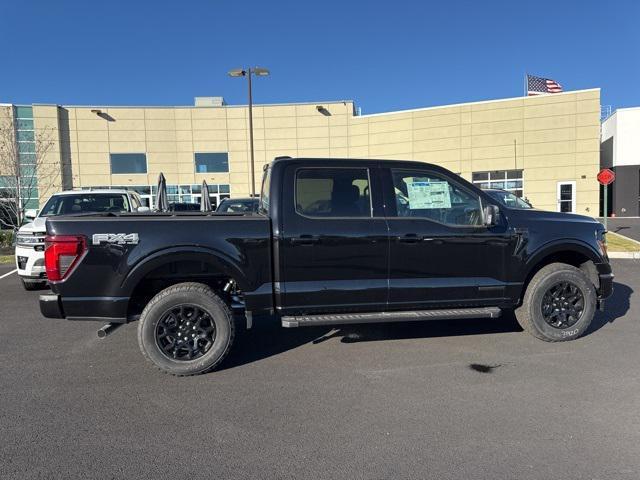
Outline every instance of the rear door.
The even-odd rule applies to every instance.
[[[388,228],[382,215],[381,190],[376,162],[328,162],[326,167],[307,162],[294,163],[286,167],[284,175],[282,229],[280,241],[280,258],[283,265],[283,281],[280,287],[284,294],[283,313],[308,312],[375,311],[385,309],[387,299],[388,245]]]
[[[386,203],[390,237],[390,265],[389,308],[394,309],[470,306],[495,304],[506,296],[506,263],[509,257],[510,245],[515,239],[507,232],[506,223],[489,228],[483,225],[482,200],[477,192],[451,176],[425,168],[382,168],[386,196]]]

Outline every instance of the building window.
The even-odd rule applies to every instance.
[[[519,169],[520,170],[505,170],[495,171],[473,172],[472,177],[472,182],[481,189],[499,189],[508,191],[520,197],[523,197],[523,170]]]
[[[20,142],[32,142],[35,140],[34,131],[32,130],[22,130],[18,129],[17,132],[17,141]]]
[[[32,119],[33,117],[33,108],[30,106],[16,106],[15,109],[15,114],[16,118],[23,119]]]
[[[37,168],[36,147],[33,116],[33,108],[30,106],[15,106],[14,111],[16,130],[16,139],[18,151],[18,157],[20,168],[20,179],[22,200],[24,208],[37,208],[39,204],[39,194],[37,186],[38,181]]]
[[[224,152],[224,153],[194,153],[195,161],[195,167],[196,173],[225,173],[229,172],[228,153]]]
[[[17,119],[16,121],[16,125],[18,130],[34,130],[34,124],[32,119]]]
[[[147,173],[147,169],[146,154],[142,153],[132,153],[114,154],[110,154],[111,170],[111,174],[143,174]]]

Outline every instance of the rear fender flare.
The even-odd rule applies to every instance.
[[[142,259],[132,267],[129,273],[122,283],[121,290],[128,295],[131,295],[136,286],[152,271],[164,265],[175,262],[184,261],[191,261],[207,263],[222,276],[234,279],[238,285],[243,290],[249,288],[248,281],[240,268],[227,256],[221,252],[206,248],[189,246],[190,247],[174,247],[160,250]]]

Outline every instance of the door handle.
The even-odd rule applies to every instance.
[[[301,235],[298,237],[293,237],[291,238],[291,242],[292,244],[303,245],[312,245],[319,242],[319,237],[317,236],[310,235],[304,234],[306,235]]]
[[[399,242],[406,243],[417,243],[421,241],[423,237],[419,237],[416,233],[410,233],[403,236],[398,236],[397,238]]]
[[[397,237],[397,241],[404,243],[416,243],[427,242],[442,243],[442,241],[437,238],[418,235],[416,234],[408,234],[406,235]]]

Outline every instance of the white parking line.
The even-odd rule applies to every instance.
[[[11,271],[1,276],[0,275],[0,279],[2,279],[18,271],[16,270],[18,269],[15,269]]]

